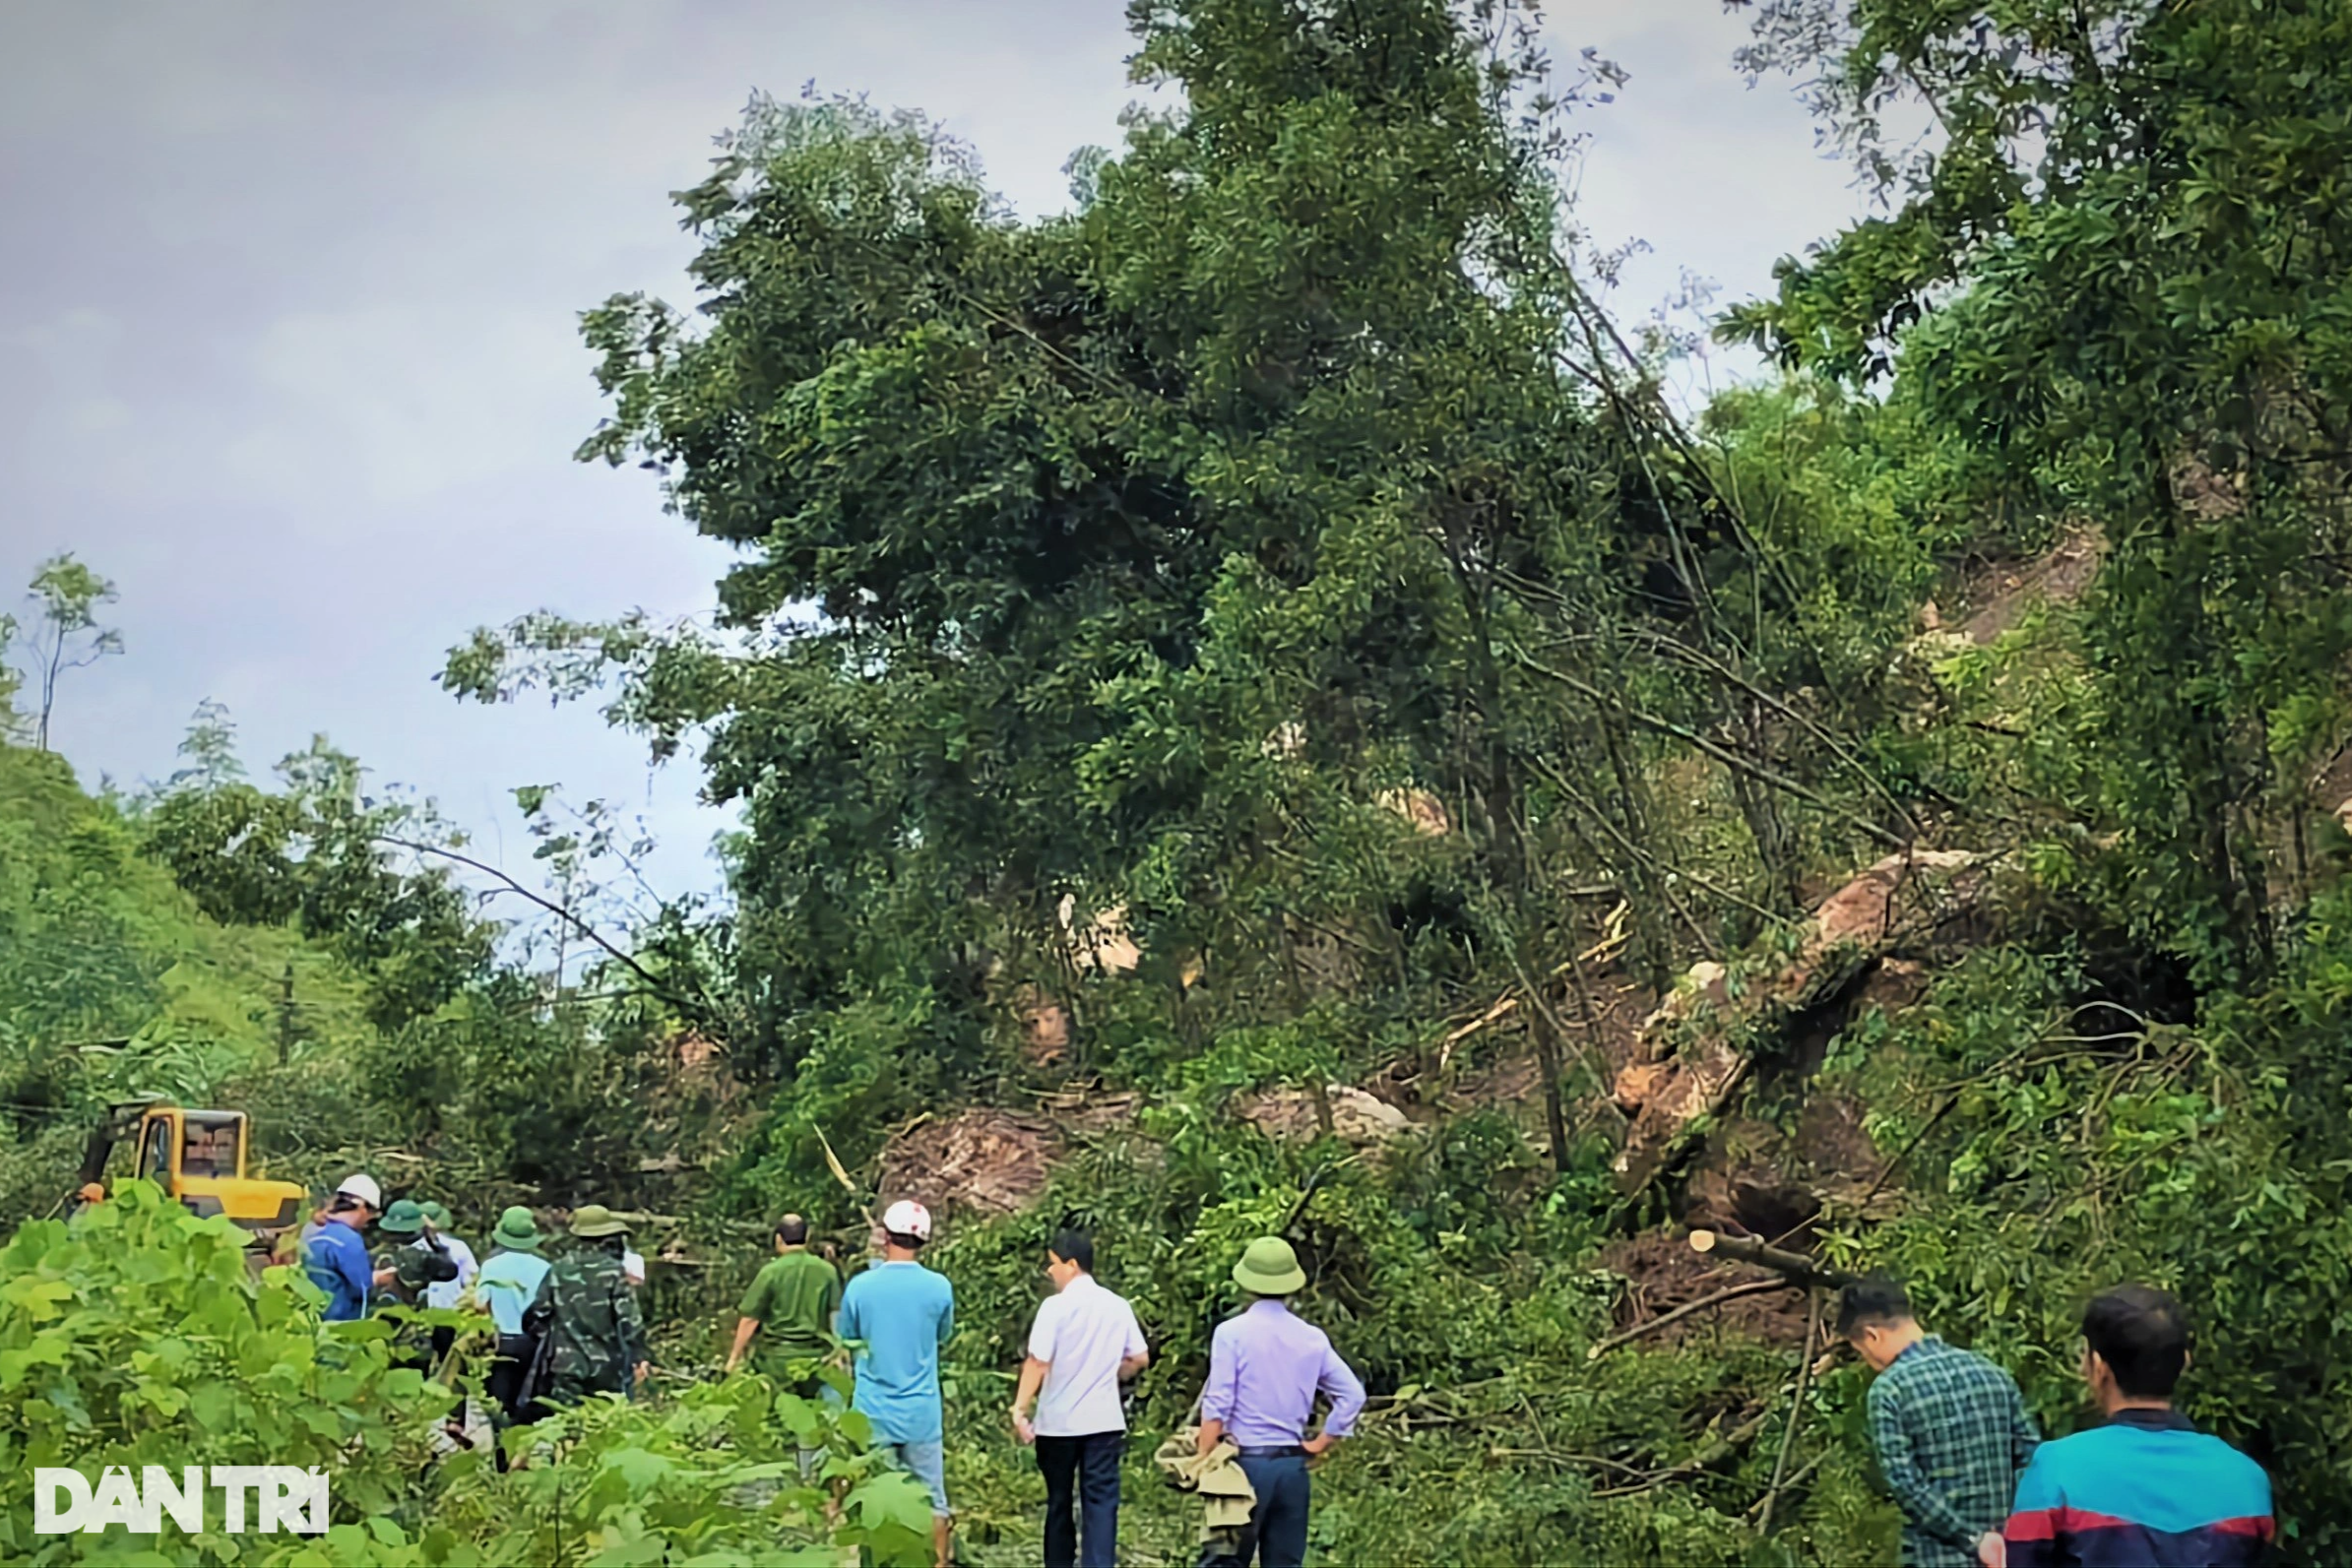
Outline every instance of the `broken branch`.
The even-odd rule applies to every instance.
[[[1747,1282],[1715,1291],[1595,1344],[1588,1351],[1588,1361],[1595,1360],[1608,1351],[1660,1330],[1696,1313],[1746,1296],[1796,1287],[1800,1282],[1774,1279]]]
[[[1733,1236],[1707,1229],[1695,1229],[1688,1238],[1692,1250],[1707,1255],[1768,1269],[1784,1276],[1786,1285],[1838,1289],[1853,1282],[1853,1276],[1825,1268],[1812,1258],[1773,1246],[1756,1238]]]

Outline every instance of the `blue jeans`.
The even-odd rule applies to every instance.
[[[887,1443],[881,1444],[893,1465],[914,1476],[928,1492],[935,1518],[947,1518],[953,1514],[948,1502],[944,1476],[943,1440],[934,1440],[926,1442]]]
[[[1306,1460],[1302,1456],[1259,1458],[1243,1456],[1238,1462],[1256,1492],[1256,1502],[1240,1543],[1239,1560],[1246,1566],[1254,1553],[1263,1568],[1302,1568],[1306,1546],[1311,1484]]]
[[[1037,1436],[1037,1459],[1049,1492],[1042,1549],[1045,1568],[1115,1568],[1123,1430],[1083,1436]],[[1077,1525],[1073,1527],[1072,1501],[1077,1504]]]

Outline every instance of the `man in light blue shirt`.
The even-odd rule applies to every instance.
[[[497,1330],[496,1353],[486,1387],[502,1426],[527,1423],[535,1391],[528,1386],[538,1345],[524,1331],[525,1312],[538,1295],[551,1265],[540,1253],[542,1239],[530,1209],[513,1205],[503,1211],[490,1238],[496,1250],[476,1276],[473,1289],[476,1302],[490,1312]],[[503,1471],[507,1460],[501,1446],[497,1462]]]
[[[838,1339],[862,1343],[856,1356],[853,1408],[869,1417],[875,1441],[887,1448],[894,1460],[927,1487],[933,1505],[935,1556],[938,1568],[948,1568],[951,1558],[951,1514],[944,1480],[943,1416],[939,1378],[939,1351],[954,1330],[953,1288],[947,1279],[920,1264],[917,1256],[931,1234],[931,1217],[921,1204],[901,1199],[883,1215],[884,1259],[849,1281],[835,1324]]]

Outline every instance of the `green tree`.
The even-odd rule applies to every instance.
[[[140,821],[144,849],[163,864],[210,917],[227,923],[293,926],[337,951],[369,977],[375,1022],[387,1030],[429,1015],[489,967],[495,932],[438,859],[461,843],[428,803],[368,791],[358,762],[316,736],[310,748],[283,759],[277,770],[284,787],[276,793],[237,778],[216,716],[201,713],[188,752],[197,762],[148,806]]]
[[[94,1479],[108,1466],[163,1465],[173,1475],[188,1462],[325,1468],[340,1518],[369,1518],[404,1508],[410,1475],[428,1458],[430,1434],[451,1404],[450,1391],[394,1364],[386,1324],[323,1325],[316,1315],[317,1291],[286,1268],[257,1281],[246,1264],[246,1234],[225,1219],[198,1220],[147,1182],[124,1182],[112,1198],[68,1222],[37,1220],[19,1226],[0,1253],[0,1550],[16,1561],[252,1561],[251,1543],[216,1532],[191,1538],[167,1524],[162,1539],[104,1535],[40,1537],[32,1532],[33,1467],[74,1467]],[[193,1431],[205,1434],[201,1455],[190,1448]]]
[[[731,867],[740,1063],[784,1073],[887,1016],[898,1082],[972,1071],[1011,986],[1035,982],[1131,1046],[1361,1001],[1339,1032],[1359,1035],[1441,1006],[1482,967],[1544,998],[1582,918],[1563,890],[1597,875],[1629,898],[1646,969],[1662,976],[1735,921],[1786,915],[1809,858],[1913,831],[1879,769],[1779,716],[1775,688],[1813,680],[1818,655],[1765,661],[1749,623],[1792,624],[1797,597],[1632,353],[1577,286],[1557,219],[1569,104],[1617,73],[1600,61],[1556,84],[1529,16],[1512,7],[1399,0],[1337,9],[1200,0],[1133,8],[1141,79],[1181,90],[1182,110],[1134,118],[1122,153],[1083,158],[1075,213],[1023,225],[986,195],[969,156],[920,120],[848,103],[756,101],[704,183],[678,196],[701,249],[698,311],[621,295],[587,317],[614,412],[582,455],[656,466],[692,526],[741,547],[716,631],[534,615],[455,650],[444,679],[465,696],[575,695],[617,673],[609,714],[670,751],[699,731],[714,797],[743,802],[748,827]],[[1693,879],[1649,764],[1693,759],[1746,832],[1752,869]],[[1096,1019],[1071,931],[1122,910],[1166,1011]],[[1572,1023],[1538,1008],[1549,1053]]]
[[[107,656],[120,654],[124,645],[119,631],[96,622],[97,609],[119,597],[115,586],[67,552],[42,561],[29,587],[29,596],[37,606],[38,624],[30,639],[33,677],[38,689],[38,707],[34,719],[35,748],[47,752],[59,679],[66,671],[87,666]]]
[[[1900,367],[1938,426],[2033,473],[2056,501],[2098,521],[2111,551],[2085,631],[2099,697],[2092,722],[2106,811],[2124,834],[2110,866],[2146,930],[2217,980],[2266,970],[2275,951],[2273,846],[2301,842],[2302,777],[2344,727],[2342,658],[2352,643],[2352,608],[2339,567],[2352,464],[2352,339],[2341,316],[2352,231],[2336,193],[2352,76],[2341,68],[2352,17],[2339,5],[2042,0],[1984,14],[1908,0],[1866,0],[1850,8],[1794,0],[1760,7],[1755,66],[1782,64],[1813,76],[1823,111],[1898,200],[1890,216],[1857,224],[1810,261],[1783,263],[1779,299],[1736,313],[1730,327],[1784,356],[1853,378]],[[1926,153],[1899,157],[1881,122],[1905,104],[1934,118]]]

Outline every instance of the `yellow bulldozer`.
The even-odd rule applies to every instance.
[[[185,1108],[164,1102],[131,1101],[113,1105],[87,1146],[81,1176],[85,1188],[102,1182],[116,1145],[135,1134],[129,1176],[153,1181],[197,1216],[224,1215],[254,1234],[254,1246],[264,1248],[296,1224],[307,1194],[298,1184],[248,1174],[250,1129],[246,1113],[234,1110]]]

